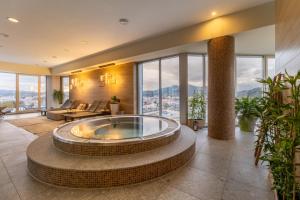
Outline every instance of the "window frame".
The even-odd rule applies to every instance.
[[[41,77],[44,76],[46,81],[45,82],[45,87],[46,101],[46,105],[45,105],[47,108],[47,76],[45,75],[39,75],[20,73],[14,73],[10,72],[0,71],[2,73],[14,74],[16,77],[16,82],[15,95],[15,99],[16,103],[15,112],[9,113],[7,114],[18,114],[34,112],[40,111],[42,108],[41,109],[42,104],[41,91]],[[23,110],[25,111],[20,111],[20,76],[33,76],[37,77],[37,84],[38,89],[37,93],[38,97],[38,107],[33,109]]]

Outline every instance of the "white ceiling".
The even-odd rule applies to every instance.
[[[157,0],[44,0],[0,0],[0,33],[4,33],[9,35],[9,37],[4,37],[0,35],[0,61],[51,67],[60,64],[123,44],[198,23],[210,19],[212,11],[217,11],[218,15],[228,14],[233,12],[268,2],[273,0]],[[118,23],[119,18],[128,18],[130,23],[125,26]],[[14,24],[7,21],[7,17],[13,17],[19,19],[20,23]]]
[[[255,55],[275,55],[275,25],[267,26],[240,33],[235,35],[235,50],[236,54]],[[159,57],[163,57],[167,56],[174,55],[181,53],[207,53],[207,41],[199,42],[162,50],[153,52],[146,54],[141,55],[116,61],[118,63],[136,62],[154,59]],[[91,66],[92,69],[96,66]]]

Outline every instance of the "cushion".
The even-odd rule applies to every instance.
[[[86,104],[82,103],[78,105],[76,109],[79,110],[85,110]]]
[[[70,108],[72,104],[72,103],[69,99],[64,102],[64,103],[61,107],[61,108],[66,109]]]
[[[95,111],[95,112],[100,113],[101,113],[107,110],[107,106],[108,102],[106,101],[100,101],[100,102],[96,110]]]
[[[94,101],[91,105],[87,110],[87,111],[91,112],[95,112],[95,111],[97,108],[99,104],[99,101]]]
[[[71,107],[69,108],[73,109],[76,109],[80,103],[80,101],[79,100],[75,100],[74,102],[73,100]]]

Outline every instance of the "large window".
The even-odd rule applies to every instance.
[[[0,107],[7,107],[11,112],[15,112],[16,110],[16,74],[6,73],[0,73]]]
[[[203,93],[204,91],[204,59],[202,55],[188,55],[188,96],[191,97],[194,93],[198,92]]]
[[[21,74],[7,73],[0,73],[0,106],[6,107],[12,112],[18,112],[31,111],[43,108],[46,108],[46,76],[25,75]]]
[[[144,62],[139,65],[141,72],[141,79],[142,109],[142,114],[153,115],[158,115],[179,120],[179,104],[180,100],[179,95],[179,56],[165,58],[147,62]]]
[[[142,70],[142,105],[143,103],[142,112],[143,114],[152,115],[158,115],[160,114],[159,107],[160,103],[159,94],[159,62],[160,61],[156,60],[155,61],[147,62],[141,64],[140,66]]]
[[[64,101],[65,101],[69,99],[69,77],[62,77],[62,90],[64,95],[64,99],[63,97]]]
[[[162,116],[179,120],[179,105],[180,101],[179,94],[179,57],[173,57],[171,58],[162,59],[161,62],[161,85],[162,105]]]
[[[38,76],[24,75],[19,75],[19,111],[33,110],[38,108],[38,98],[39,100],[38,93]]]
[[[196,55],[192,54],[194,55],[188,55],[188,100],[190,100],[194,93],[201,93],[205,98],[207,102],[207,57],[204,55]],[[188,116],[189,119],[190,117],[191,111],[189,105]],[[207,111],[206,114],[207,116]]]
[[[46,108],[46,76],[41,76],[40,79],[40,94],[41,108],[44,109]]]
[[[140,87],[139,97],[140,113],[151,115],[159,115],[179,120],[180,116],[180,100],[179,87],[181,83],[179,83],[179,74],[180,68],[179,63],[185,63],[183,62],[179,62],[179,56],[173,56],[175,57],[161,58],[150,61],[139,63],[139,89]],[[262,96],[263,85],[257,82],[257,80],[264,78],[268,75],[273,77],[275,73],[275,61],[274,57],[264,56],[236,56],[235,71],[236,69],[235,77],[236,97],[251,96],[249,97]],[[188,92],[188,100],[196,92],[203,94],[207,102],[208,74],[208,58],[207,54],[188,54],[187,57],[188,72],[187,70]]]
[[[273,57],[267,57],[267,76],[273,78],[275,75],[275,58]]]
[[[236,96],[239,97],[249,96],[252,97],[258,97],[262,95],[262,85],[256,81],[263,78],[263,57],[261,56],[253,57],[255,56],[237,56],[236,59]]]

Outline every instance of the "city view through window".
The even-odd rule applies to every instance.
[[[142,85],[142,113],[149,115],[159,115],[179,120],[179,105],[180,101],[179,88],[179,56],[175,57],[160,59],[142,63],[139,66],[142,71],[141,75]],[[261,84],[256,81],[264,77],[264,67],[266,67],[266,76],[274,77],[275,73],[275,60],[273,57],[253,56],[236,56],[236,97],[250,96],[251,97],[258,97],[262,95],[263,87]],[[207,82],[208,68],[207,55],[200,55],[188,55],[188,98],[191,98],[195,92],[199,92],[204,95],[204,96],[207,101],[207,90],[208,80]],[[264,59],[266,59],[266,66],[264,66]]]
[[[44,76],[25,75],[10,73],[0,73],[0,106],[5,107],[12,112],[22,111],[33,110],[46,107],[46,77]],[[17,88],[17,83],[19,84]],[[18,92],[17,90],[18,87]]]

